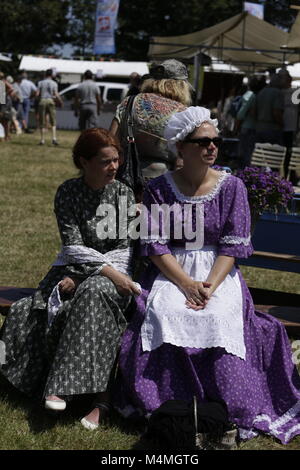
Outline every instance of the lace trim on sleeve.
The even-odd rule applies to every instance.
[[[164,245],[166,244],[171,240],[167,239],[145,239],[141,238],[141,245],[150,244],[158,243]]]
[[[249,237],[245,238],[246,237],[232,236],[225,236],[220,239],[220,244],[239,245],[243,245],[247,246],[249,245],[251,240],[251,236],[249,234]]]

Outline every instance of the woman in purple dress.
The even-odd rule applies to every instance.
[[[120,407],[123,414],[127,416],[134,412],[148,415],[169,399],[191,400],[195,395],[199,401],[223,399],[227,404],[230,420],[237,425],[241,439],[248,439],[263,431],[286,443],[300,432],[300,379],[292,359],[290,343],[284,328],[280,322],[271,316],[255,311],[249,291],[235,262],[235,258],[249,257],[252,252],[250,237],[250,218],[246,188],[241,180],[225,172],[212,169],[220,142],[216,120],[212,120],[207,108],[191,107],[172,116],[166,129],[165,136],[171,149],[176,148],[184,163],[183,168],[165,174],[151,181],[146,189],[143,208],[148,224],[142,239],[142,254],[150,257],[152,263],[141,282],[143,289],[137,300],[137,311],[123,337],[120,358],[120,374],[123,392]],[[161,209],[163,216],[159,218],[157,208]]]

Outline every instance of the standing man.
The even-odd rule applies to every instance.
[[[262,89],[255,97],[254,109],[256,120],[256,142],[276,144],[282,145],[283,141],[283,123],[284,101],[284,96],[281,87],[281,80],[278,74],[273,74],[270,80],[270,84]]]
[[[15,97],[15,92],[12,86],[5,78],[4,73],[0,71],[0,123],[3,127],[4,133],[4,139],[7,140],[9,139],[9,125],[11,118],[12,99]]]
[[[239,149],[240,165],[242,169],[250,165],[252,154],[255,146],[256,128],[256,121],[254,115],[255,96],[266,83],[254,76],[249,79],[248,87],[249,89],[243,94],[240,108],[236,117],[236,130],[239,131],[239,136],[240,142]]]
[[[50,122],[52,129],[52,144],[56,146],[59,145],[57,141],[56,134],[56,114],[55,99],[57,99],[62,105],[62,101],[58,93],[58,86],[56,82],[52,79],[52,70],[48,69],[45,75],[45,79],[38,83],[38,90],[36,95],[40,97],[39,108],[39,123],[40,127],[41,139],[39,145],[44,145],[45,143],[44,137],[45,133],[46,119],[46,114],[48,114]]]
[[[299,105],[293,103],[292,96],[295,90],[291,87],[292,83],[292,77],[286,69],[282,69],[278,72],[281,82],[282,92],[284,96],[284,102],[283,125],[283,144],[287,149],[284,164],[284,177],[287,178],[289,164],[292,152],[292,149],[297,130],[298,124],[298,117]],[[294,172],[292,173],[292,182],[294,178]]]
[[[130,96],[139,94],[142,82],[141,77],[137,72],[132,72],[130,76],[129,77],[130,82],[129,83],[129,89],[126,96]]]
[[[97,116],[99,116],[102,102],[99,88],[97,84],[93,81],[93,75],[91,71],[87,70],[84,74],[83,78],[83,82],[79,85],[76,92],[75,101],[75,116],[78,116],[78,110],[79,112],[79,127],[81,131],[91,128],[97,127]]]
[[[31,98],[32,98],[36,95],[37,89],[35,85],[32,81],[27,79],[27,74],[24,70],[21,75],[22,79],[19,85],[22,93],[23,100],[21,105],[23,113],[23,118],[22,123],[24,132],[26,133],[30,133],[33,132],[29,130],[28,126],[30,106],[31,104]]]

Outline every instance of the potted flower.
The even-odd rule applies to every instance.
[[[276,214],[283,209],[287,207],[289,202],[293,197],[294,192],[292,183],[283,178],[276,172],[274,172],[267,168],[247,167],[243,170],[239,170],[236,175],[237,177],[241,178],[247,188],[248,196],[252,219],[252,234],[254,229],[255,224],[263,213],[264,212],[272,212]]]
[[[248,190],[249,203],[252,215],[252,229],[256,221],[255,231],[252,230],[252,242],[255,252],[262,252],[262,255],[239,260],[239,264],[269,269],[276,269],[293,272],[299,272],[299,265],[295,259],[300,256],[300,212],[296,208],[296,201],[299,201],[297,197],[293,196],[293,187],[291,183],[284,179],[277,173],[264,169],[252,167],[248,167],[243,170],[238,172],[237,176],[243,180]],[[293,203],[291,207],[293,211],[283,210],[288,207],[290,201]],[[274,253],[280,256],[271,257]]]

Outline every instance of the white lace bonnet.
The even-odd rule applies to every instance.
[[[217,130],[218,123],[218,119],[211,119],[210,112],[207,108],[197,106],[195,107],[189,107],[183,111],[173,114],[169,120],[164,132],[164,136],[167,141],[169,150],[174,154],[177,155],[176,142],[184,140],[186,136],[193,132],[195,128],[200,127],[202,123],[207,122],[213,125]]]

